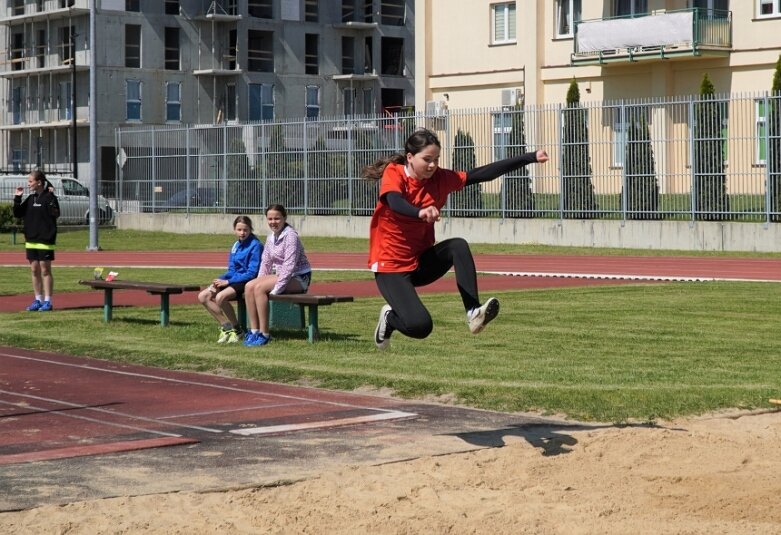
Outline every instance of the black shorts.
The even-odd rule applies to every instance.
[[[239,282],[241,283],[237,283],[229,284],[228,287],[233,288],[236,294],[236,297],[242,297],[244,293],[245,285],[246,287],[247,282]]]
[[[26,248],[26,256],[27,260],[31,262],[36,261],[55,261],[55,251],[47,249],[40,249]]]

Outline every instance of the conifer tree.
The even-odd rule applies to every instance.
[[[627,203],[627,219],[654,219],[658,218],[659,189],[656,175],[654,155],[650,137],[649,127],[645,116],[646,108],[635,106],[627,109],[626,113],[628,126],[627,141],[625,148],[625,168]]]
[[[481,215],[482,207],[482,191],[480,185],[472,185],[450,195],[450,201],[451,215],[455,217],[477,217]],[[459,171],[467,171],[476,167],[476,157],[473,137],[468,133],[464,132],[459,128],[455,137],[453,155],[453,169]]]
[[[564,218],[577,218],[582,219],[596,217],[598,208],[594,189],[591,178],[591,170],[589,150],[588,127],[587,121],[588,117],[587,110],[580,106],[580,95],[576,80],[573,78],[566,96],[566,108],[562,110],[563,116],[562,161],[562,177],[563,181],[562,190],[564,213]]]
[[[528,168],[524,166],[504,176],[504,188],[506,213],[510,217],[534,217],[534,202]],[[510,142],[506,152],[506,157],[513,157],[521,155],[527,152],[525,133],[525,119],[523,105],[517,104],[512,111],[511,125]]]
[[[776,222],[781,222],[781,54],[777,61],[772,82],[771,96],[769,100],[769,108],[766,112],[768,117],[768,143],[766,156],[769,174],[768,190],[770,202],[770,220]]]
[[[724,104],[716,100],[714,86],[705,72],[700,88],[700,99],[695,105],[694,150],[694,160],[693,162],[695,191],[691,192],[695,199],[695,217],[704,220],[719,220],[728,218],[729,204],[726,189],[726,177],[724,171],[724,159],[721,130],[724,117]]]

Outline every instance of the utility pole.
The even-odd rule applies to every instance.
[[[100,214],[97,204],[98,189],[99,185],[97,171],[97,113],[96,109],[97,101],[96,78],[97,62],[96,45],[97,41],[96,34],[96,0],[90,0],[89,7],[89,63],[90,67],[89,72],[89,156],[90,160],[89,199],[90,210],[88,251],[99,251],[98,234],[98,228],[100,220]]]
[[[73,26],[70,26],[70,45],[71,85],[71,100],[70,107],[72,123],[72,163],[73,177],[78,179],[77,131],[76,102],[76,40],[76,35]]]

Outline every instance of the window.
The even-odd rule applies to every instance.
[[[305,104],[306,108],[306,119],[314,119],[319,117],[320,109],[320,90],[319,86],[313,85],[306,86],[306,100]]]
[[[374,17],[373,0],[364,0],[364,22],[370,23],[374,21]]]
[[[140,12],[140,0],[126,0],[125,3],[125,10],[129,12]]]
[[[24,107],[24,87],[18,86],[13,88],[12,93],[12,116],[13,124],[19,124],[23,123]]]
[[[128,121],[141,121],[142,114],[141,83],[139,80],[126,80],[126,117]]]
[[[405,0],[381,0],[380,12],[381,16],[381,23],[385,25],[403,26],[405,22]]]
[[[12,70],[24,70],[24,33],[20,32],[13,34],[12,39],[11,60],[12,62]]]
[[[35,53],[37,60],[37,68],[44,68],[45,66],[46,47],[47,41],[46,35],[46,30],[38,30],[37,36],[38,34],[36,45]]]
[[[273,32],[260,31],[256,30],[248,30],[247,49],[248,58],[247,69],[253,72],[274,72],[273,40]]]
[[[581,0],[556,0],[556,37],[573,37],[575,24],[581,19]]]
[[[164,9],[165,14],[172,15],[178,15],[180,10],[179,0],[165,0]]]
[[[319,74],[319,34],[305,34],[305,74],[311,74],[315,75]]]
[[[226,84],[224,100],[225,116],[226,121],[232,122],[237,120],[237,105],[236,98],[237,100],[236,84]]]
[[[179,28],[175,27],[166,27],[164,39],[165,39],[165,59],[164,57],[165,70],[180,70],[180,53],[179,32]]]
[[[775,17],[781,15],[781,0],[758,0],[757,17]]]
[[[342,0],[342,22],[350,22],[355,20],[355,0]]]
[[[141,25],[125,25],[125,67],[130,68],[141,68]]]
[[[507,157],[507,148],[512,142],[511,136],[512,130],[512,119],[513,115],[510,108],[501,113],[494,113],[492,118],[493,126],[493,145],[494,159],[499,160]]]
[[[171,122],[181,122],[181,83],[177,82],[168,82],[166,85],[166,121]]]
[[[506,3],[495,4],[491,6],[492,12],[492,44],[513,43],[516,39],[516,2],[508,2]]]
[[[757,99],[755,102],[755,162],[763,166],[767,161],[767,126],[768,120],[767,116],[766,101],[763,99]]]
[[[11,16],[17,16],[25,14],[25,4],[24,0],[13,0],[10,5],[11,9]]]
[[[74,53],[75,43],[73,42],[74,28],[71,26],[65,26],[60,28],[60,38],[59,55],[62,64],[68,64],[73,60],[75,55]]]
[[[353,37],[343,36],[342,39],[342,63],[341,74],[355,74],[355,46]]]
[[[23,171],[26,160],[26,151],[23,149],[12,149],[12,165],[14,173],[20,173]]]
[[[626,115],[626,109],[622,107],[616,107],[612,109],[613,121],[613,127],[612,132],[613,140],[612,144],[613,150],[612,161],[612,165],[616,167],[623,167],[625,162],[625,156],[627,140],[628,127]]]
[[[624,17],[632,17],[645,15],[648,13],[647,4],[647,0],[614,0],[614,15]]]
[[[373,56],[373,39],[371,36],[367,36],[364,41],[364,73],[374,73]]]
[[[368,115],[374,113],[374,92],[372,88],[365,88],[363,91],[363,113]]]
[[[305,22],[318,22],[319,19],[318,14],[318,0],[305,0]]]
[[[354,106],[355,94],[355,90],[352,88],[345,88],[343,91],[343,107],[345,116],[350,116],[355,113]]]
[[[236,29],[234,29],[229,31],[229,35],[228,56],[227,55],[228,63],[228,70],[237,70],[237,43],[238,33]]]
[[[402,76],[404,72],[404,41],[402,38],[382,37],[381,44],[381,71],[383,75],[389,75]]]
[[[273,17],[272,0],[248,0],[248,12],[250,16],[258,18],[272,19]]]
[[[43,12],[44,10],[44,0],[36,0],[36,12]]]
[[[249,121],[269,121],[274,119],[273,85],[267,84],[249,84]]]
[[[75,3],[75,0],[60,0],[59,5],[60,8],[64,8],[73,7]]]
[[[70,81],[65,82],[60,82],[59,86],[58,105],[58,120],[72,120],[72,86]]]
[[[729,0],[691,0],[691,7],[694,7],[707,10],[712,10],[729,11]]]

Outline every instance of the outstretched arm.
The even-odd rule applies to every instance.
[[[489,181],[507,173],[514,171],[522,167],[532,163],[543,163],[547,162],[549,158],[546,151],[540,150],[501,160],[471,170],[467,172],[466,185],[474,184]]]

